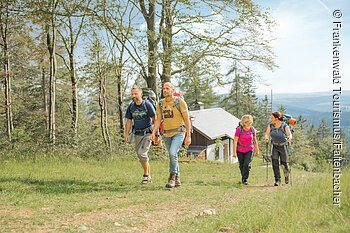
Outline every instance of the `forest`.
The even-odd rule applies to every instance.
[[[176,85],[189,106],[196,101],[202,102],[205,108],[221,107],[238,118],[245,114],[251,114],[254,118],[254,124],[260,133],[258,137],[262,139],[272,110],[269,96],[262,99],[256,98],[257,85],[265,85],[264,80],[256,70],[260,67],[273,70],[278,68],[272,46],[275,23],[269,11],[250,0],[147,0],[2,0],[0,4],[0,43],[1,55],[0,89],[0,154],[2,158],[31,158],[39,155],[64,157],[71,156],[86,158],[117,156],[122,153],[128,153],[130,146],[123,141],[125,111],[130,99],[130,90],[133,85],[151,88],[160,98],[162,83],[170,81]],[[292,162],[309,172],[326,169],[331,161],[333,152],[332,130],[324,119],[317,125],[311,124],[300,114],[294,117],[298,120],[295,130],[292,151],[294,155]],[[346,134],[342,133],[343,146],[342,151],[343,157],[349,158]],[[217,92],[214,87],[226,87],[230,92],[225,95]],[[289,111],[282,104],[278,110],[285,114]]]

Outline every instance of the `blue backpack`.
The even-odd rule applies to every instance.
[[[277,129],[271,121],[270,126],[270,136],[272,140],[272,144],[275,145],[286,145],[287,143],[287,139],[286,130],[287,124],[284,122],[282,122],[282,125],[278,128]]]

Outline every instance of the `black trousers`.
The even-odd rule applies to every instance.
[[[250,151],[246,153],[238,152],[237,153],[238,160],[239,162],[239,166],[241,173],[242,178],[242,182],[248,179],[249,178],[249,174],[251,165],[253,151]]]
[[[279,161],[280,159],[280,163],[283,167],[283,169],[285,176],[287,176],[289,172],[289,164],[288,166],[289,158],[287,145],[277,146],[279,145],[273,145],[272,150],[272,166],[273,168],[275,181],[280,181],[281,179],[280,171],[279,166]]]

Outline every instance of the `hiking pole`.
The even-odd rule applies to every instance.
[[[290,181],[291,187],[292,185],[292,169],[291,162],[289,168]],[[288,155],[290,158],[291,154],[291,142],[288,142]]]
[[[268,156],[268,142],[266,142],[266,158],[265,156],[266,164],[266,181],[268,181],[268,159],[269,161]]]

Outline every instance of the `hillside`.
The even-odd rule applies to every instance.
[[[286,108],[288,113],[296,117],[300,114],[306,118],[308,124],[312,124],[317,125],[322,119],[326,119],[330,127],[332,127],[332,116],[333,108],[332,110],[333,101],[332,92],[314,92],[316,93],[281,94],[273,94],[273,109],[276,110],[282,105]],[[340,103],[342,111],[341,116],[341,126],[344,130],[347,136],[350,138],[350,91],[343,91],[341,96]],[[258,96],[261,98],[263,96]]]
[[[306,114],[311,113],[317,113],[315,112],[321,113],[332,112],[333,94],[332,92],[316,92],[312,93],[308,93],[286,94],[273,94],[273,104],[274,108],[278,108],[282,103],[287,109],[294,110],[303,112]],[[341,95],[341,99],[340,99],[342,111],[345,112],[350,112],[350,91],[343,91]]]
[[[268,167],[269,177],[266,181],[266,167],[260,158],[254,159],[248,186],[241,186],[238,164],[218,163],[181,159],[181,165],[183,187],[169,190],[164,187],[168,174],[168,160],[151,160],[154,182],[149,185],[140,185],[142,173],[139,162],[132,157],[122,157],[118,155],[113,159],[92,160],[64,159],[40,159],[20,161],[16,160],[1,161],[2,165],[0,172],[0,232],[273,232],[346,232],[350,227],[350,172],[345,168],[342,173],[342,185],[341,208],[332,206],[332,176],[331,171],[324,173],[310,173],[293,168],[291,184],[273,187],[272,167]]]

